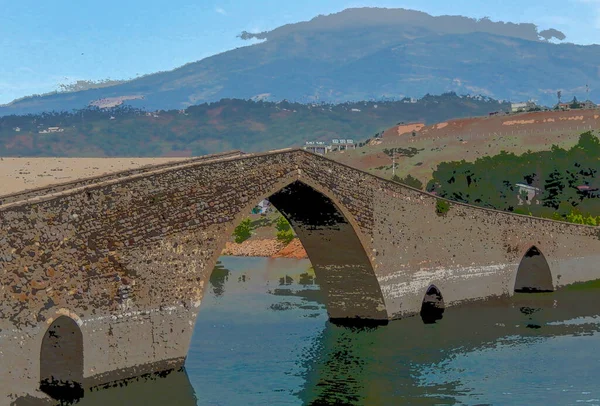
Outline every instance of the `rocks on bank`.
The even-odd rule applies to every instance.
[[[295,258],[300,259],[308,257],[299,239],[295,238],[287,245],[274,238],[269,239],[249,239],[239,244],[234,242],[227,242],[225,248],[220,255],[239,256],[276,257],[285,258]]]

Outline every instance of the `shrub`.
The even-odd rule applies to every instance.
[[[282,216],[277,219],[276,226],[277,232],[276,236],[279,241],[285,244],[288,244],[294,239],[295,235],[288,221]]]
[[[249,219],[245,219],[235,228],[234,233],[235,238],[235,242],[239,244],[248,239],[251,235],[251,220]]]
[[[447,200],[437,199],[436,206],[436,214],[439,216],[443,216],[448,212],[450,208],[450,204]]]
[[[423,186],[423,183],[418,179],[408,174],[405,178],[401,178],[396,175],[393,176],[392,180],[412,187],[417,189],[422,190]]]

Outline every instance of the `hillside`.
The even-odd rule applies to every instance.
[[[73,113],[51,114],[0,117],[0,156],[49,156],[74,157],[143,156],[147,157],[200,155],[236,149],[251,152],[303,145],[306,140],[330,141],[335,138],[365,139],[399,122],[417,120],[432,123],[455,117],[479,116],[508,106],[491,99],[459,97],[454,93],[438,96],[428,96],[415,103],[393,102],[371,102],[347,103],[338,105],[261,102],[228,99],[215,103],[193,106],[183,110],[158,111],[151,113],[121,106],[109,109],[92,108]]]
[[[565,39],[564,34],[552,29],[540,31],[534,24],[516,24],[454,16],[433,17],[425,13],[401,9],[359,8],[314,18],[310,21],[286,25],[268,32],[240,34],[243,39],[262,39],[261,43],[242,47],[187,64],[171,71],[152,74],[112,86],[23,98],[0,108],[0,115],[37,113],[47,111],[67,111],[84,108],[92,103],[99,105],[112,105],[119,103],[150,110],[163,109],[183,109],[195,104],[228,98],[282,100],[337,103],[346,101],[410,97],[454,91],[460,94],[480,94],[503,100],[536,99],[545,104],[554,103],[557,90],[562,89],[565,100],[577,95],[582,99],[586,83],[590,85],[590,98],[600,98],[600,77],[597,72],[600,61],[600,45],[584,46],[547,42],[551,38]]]
[[[549,150],[553,144],[569,148],[577,143],[579,134],[585,131],[600,129],[600,109],[588,110],[549,111],[457,119],[448,120],[428,125],[396,125],[385,131],[381,138],[373,139],[365,146],[352,150],[329,154],[328,156],[339,161],[386,178],[392,178],[392,155],[395,155],[396,175],[403,177],[410,174],[425,184],[431,179],[433,172],[441,162],[462,161],[474,162],[477,158],[499,154],[502,150],[519,154],[529,151],[538,151]]]

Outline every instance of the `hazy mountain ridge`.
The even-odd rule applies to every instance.
[[[185,108],[198,103],[218,101],[223,98],[250,99],[261,95],[269,100],[289,100],[303,102],[321,101],[334,103],[392,97],[398,99],[454,91],[460,94],[484,94],[498,99],[517,100],[533,98],[550,105],[556,101],[556,90],[562,90],[564,100],[577,95],[579,99],[585,98],[585,85],[590,84],[590,98],[600,98],[600,45],[582,46],[571,44],[554,44],[541,39],[535,25],[505,23],[451,16],[432,17],[424,13],[405,10],[363,9],[351,9],[328,16],[320,16],[308,22],[286,25],[265,33],[244,35],[267,40],[261,43],[240,48],[187,64],[175,70],[153,74],[110,87],[26,98],[0,108],[0,115],[36,113],[44,111],[61,111],[83,108],[93,101],[104,98],[143,95],[143,99],[128,101],[128,105],[149,110]]]
[[[418,26],[435,32],[449,34],[462,34],[474,32],[483,32],[535,41],[547,40],[553,37],[563,40],[566,36],[560,31],[553,29],[538,31],[538,27],[531,23],[515,23],[499,21],[495,22],[486,17],[478,19],[461,16],[444,15],[440,16],[432,16],[424,12],[399,8],[392,9],[369,7],[353,8],[329,15],[320,15],[307,22],[301,22],[285,25],[272,30],[259,33],[242,32],[240,36],[243,40],[253,38],[270,40],[297,33],[339,30],[352,28],[358,25],[378,28],[388,25],[395,26],[400,24],[412,26]]]

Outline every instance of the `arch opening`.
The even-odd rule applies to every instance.
[[[316,280],[323,294],[330,321],[345,324],[351,324],[376,321],[386,323],[388,319],[382,293],[371,263],[356,231],[339,207],[327,196],[303,182],[294,181],[267,197],[267,201],[284,217],[304,248],[314,270]]]
[[[550,292],[554,290],[551,271],[548,263],[545,257],[536,246],[532,246],[525,254],[520,263],[517,272],[514,290],[516,292],[532,293],[539,292]]]
[[[439,289],[434,285],[430,285],[427,290],[424,296],[420,313],[422,319],[425,324],[432,324],[437,322],[435,321],[442,320],[445,307],[442,295]]]
[[[47,329],[42,341],[40,356],[40,389],[55,399],[64,400],[74,400],[83,397],[83,335],[77,323],[68,316],[59,316]]]

